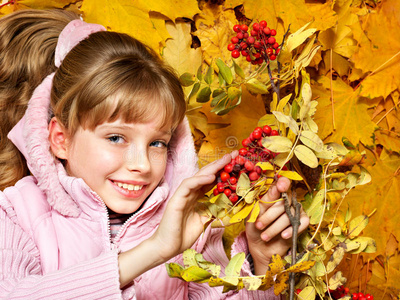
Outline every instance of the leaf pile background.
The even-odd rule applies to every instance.
[[[369,184],[355,188],[345,199],[351,209],[353,216],[370,215],[368,226],[364,230],[364,235],[374,238],[377,245],[377,253],[348,255],[338,267],[347,279],[346,285],[352,290],[372,293],[377,298],[397,298],[400,294],[400,261],[399,248],[400,230],[396,220],[400,212],[400,115],[399,111],[400,79],[400,1],[396,0],[224,0],[163,0],[101,0],[64,1],[44,0],[1,0],[0,5],[0,17],[18,9],[33,8],[59,8],[71,10],[81,13],[85,21],[103,24],[110,30],[128,33],[151,46],[181,74],[187,72],[196,73],[201,64],[214,66],[217,57],[229,65],[233,64],[227,48],[234,24],[266,19],[271,28],[276,28],[278,42],[290,25],[290,31],[294,32],[309,22],[319,32],[315,44],[320,47],[306,70],[310,74],[313,100],[319,101],[314,119],[319,128],[319,135],[324,141],[341,143],[344,136],[367,156],[362,164],[373,177]],[[211,112],[209,103],[201,104],[192,99],[188,103],[188,115],[202,166],[227,152],[241,147],[240,143],[257,125],[259,120],[269,109],[270,97],[266,95],[257,95],[244,91],[241,104],[225,116],[219,116]],[[246,74],[250,71],[244,62],[239,62]]]

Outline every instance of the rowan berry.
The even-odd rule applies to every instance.
[[[233,165],[232,164],[228,164],[224,167],[224,171],[228,173],[231,173],[233,169]]]
[[[256,31],[258,31],[260,27],[261,26],[257,23],[254,23],[253,25],[253,29]]]
[[[230,177],[229,179],[229,183],[233,185],[237,183],[237,178],[235,177]]]
[[[218,189],[216,187],[213,191],[214,196],[217,196],[219,193]]]
[[[230,189],[226,189],[223,191],[225,195],[229,197],[231,195],[232,191]]]
[[[374,296],[373,298],[373,295],[369,294],[366,294],[365,297],[367,300],[373,300]]]
[[[276,55],[273,54],[269,56],[270,60],[275,60],[276,59]]]
[[[221,172],[220,177],[222,181],[223,182],[229,181],[228,180],[230,177],[229,173],[225,172]]]
[[[267,22],[264,20],[263,20],[259,22],[259,26],[264,28],[265,27],[267,26]]]
[[[264,34],[266,35],[270,35],[271,31],[269,27],[265,27],[263,30]]]
[[[254,164],[250,161],[246,161],[244,165],[245,169],[248,171],[253,171],[254,169]]]
[[[247,160],[243,157],[239,155],[240,156],[237,156],[235,160],[236,160],[236,163],[240,165],[244,165],[246,161]]]
[[[238,39],[243,39],[244,38],[244,34],[242,32],[238,32],[236,36],[237,36]]]
[[[251,171],[249,175],[248,175],[250,180],[253,181],[258,180],[260,177],[260,173],[259,175],[256,171],[252,171],[252,173]]]
[[[231,51],[235,50],[236,46],[235,44],[231,43],[230,43],[227,48],[230,52]]]
[[[267,55],[270,56],[273,54],[274,50],[271,48],[267,48],[266,51]]]
[[[276,30],[275,29],[271,29],[271,34],[270,32],[271,36],[275,36],[276,34]]]
[[[272,130],[271,132],[271,136],[278,136],[279,134],[280,133],[276,130]]]
[[[248,43],[250,44],[254,44],[255,40],[255,38],[253,37],[249,37],[247,40]]]
[[[248,151],[247,150],[246,148],[241,148],[239,151],[239,155],[244,156],[246,155]]]
[[[248,26],[244,24],[240,26],[240,29],[243,31],[247,31],[248,30]]]
[[[262,127],[264,133],[265,133],[266,136],[269,136],[270,135],[272,130],[270,126],[266,125],[264,127],[263,125],[263,129]]]
[[[258,140],[261,139],[262,135],[262,131],[253,131],[252,135],[254,139]]]
[[[233,50],[231,53],[232,57],[234,58],[238,58],[240,56],[240,52],[237,50]]]
[[[345,286],[344,291],[347,295],[349,293],[349,289],[350,288],[346,287]],[[285,165],[283,168],[282,166],[282,170],[284,170],[285,167],[287,171],[287,167]]]
[[[269,42],[267,43],[272,45],[275,44],[276,40],[274,37],[269,37],[267,41]]]
[[[255,166],[254,168],[254,172],[255,171],[259,174],[261,174],[263,171],[261,167],[259,166]]]
[[[237,187],[237,184],[232,184],[234,185],[230,185],[229,187],[232,191],[236,191]]]
[[[279,43],[275,42],[272,47],[275,49],[277,49],[279,47]]]
[[[235,204],[238,200],[238,196],[234,193],[233,193],[229,196],[229,200],[233,203],[231,204]]]
[[[240,32],[240,26],[241,25],[237,24],[233,26],[233,30],[236,32]]]

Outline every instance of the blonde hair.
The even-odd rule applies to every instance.
[[[22,117],[26,109],[29,100],[34,90],[47,75],[55,71],[54,60],[54,55],[58,37],[63,28],[71,21],[79,17],[74,13],[60,10],[49,11],[35,10],[22,10],[5,16],[0,19],[0,144],[0,190],[12,185],[21,178],[29,174],[24,157],[7,137],[8,133]]]
[[[100,31],[92,34],[72,49],[64,59],[53,80],[53,86],[51,96],[51,102],[54,114],[72,137],[79,126],[93,130],[98,125],[108,121],[112,122],[119,118],[128,123],[145,122],[157,117],[161,116],[160,128],[169,123],[174,130],[184,117],[186,109],[186,104],[183,91],[178,78],[172,69],[161,61],[155,52],[142,43],[127,34],[105,31]]]
[[[161,61],[155,52],[137,40],[128,35],[114,32],[105,31],[91,34],[88,38],[82,41],[69,52],[55,73],[51,94],[51,110],[72,137],[80,126],[94,130],[97,125],[120,118],[128,123],[149,121],[153,118],[161,116],[160,128],[168,123],[174,130],[185,116],[186,104],[183,91],[178,78],[172,69]],[[63,11],[40,11],[34,10],[24,13],[19,12],[6,17],[6,21],[0,20],[0,84],[3,85],[4,70],[3,45],[7,44],[1,35],[12,26],[17,26],[17,19],[24,20],[25,16],[38,19],[37,23],[44,24],[40,29],[32,29],[34,21],[28,22],[20,30],[30,32],[32,46],[28,52],[40,52],[33,47],[41,48],[39,58],[47,61],[40,66],[36,65],[38,59],[25,52],[28,38],[23,38],[12,48],[6,48],[9,53],[9,67],[18,68],[12,65],[21,62],[10,56],[13,51],[20,51],[26,56],[24,61],[26,65],[31,64],[41,71],[34,82],[31,78],[35,76],[31,70],[26,78],[29,82],[29,90],[26,94],[16,88],[13,95],[8,98],[2,96],[7,92],[0,87],[0,103],[2,122],[9,122],[7,129],[1,126],[0,172],[1,176],[0,185],[1,190],[11,185],[27,174],[26,164],[20,153],[18,166],[8,163],[5,158],[15,156],[17,150],[5,136],[22,116],[34,88],[42,81],[44,77],[54,71],[54,54],[58,35],[68,22],[77,17]],[[10,102],[19,115],[7,116]],[[41,32],[42,37],[36,36],[35,31]],[[18,29],[13,35],[18,36]],[[42,46],[45,41],[47,46]],[[10,37],[8,41],[16,37]]]

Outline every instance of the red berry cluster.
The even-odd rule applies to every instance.
[[[268,150],[261,144],[262,137],[279,135],[278,131],[272,130],[270,126],[266,125],[263,128],[259,127],[255,128],[248,138],[245,138],[242,142],[243,147],[239,151],[239,155],[223,168],[217,178],[217,185],[213,192],[215,196],[221,193],[224,193],[234,205],[239,199],[238,195],[236,194],[237,182],[242,173],[246,173],[251,181],[257,181],[261,176],[263,172],[260,166],[256,166],[256,162],[265,162],[276,156],[277,154]]]
[[[258,23],[254,23],[249,35],[248,29],[249,30],[248,26],[244,24],[241,25],[237,24],[233,26],[233,30],[238,34],[231,38],[231,42],[228,46],[228,50],[231,51],[232,58],[237,58],[241,55],[247,58],[245,59],[253,64],[261,64],[265,61],[271,60],[275,60],[280,50],[275,38],[276,30],[267,27],[267,22],[264,20]]]
[[[349,293],[349,288],[342,285],[343,286],[339,286],[337,289],[333,290],[329,290],[329,292],[332,298],[334,299],[338,299],[342,298]]]
[[[355,300],[372,300],[374,299],[373,295],[369,294],[365,294],[365,295],[361,292],[359,293],[353,293],[352,295],[352,299]]]

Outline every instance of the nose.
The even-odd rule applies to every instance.
[[[138,172],[145,174],[146,173],[150,172],[151,166],[147,149],[143,148],[143,149],[136,146],[137,145],[132,145],[127,151],[125,154],[125,163],[129,171]]]

